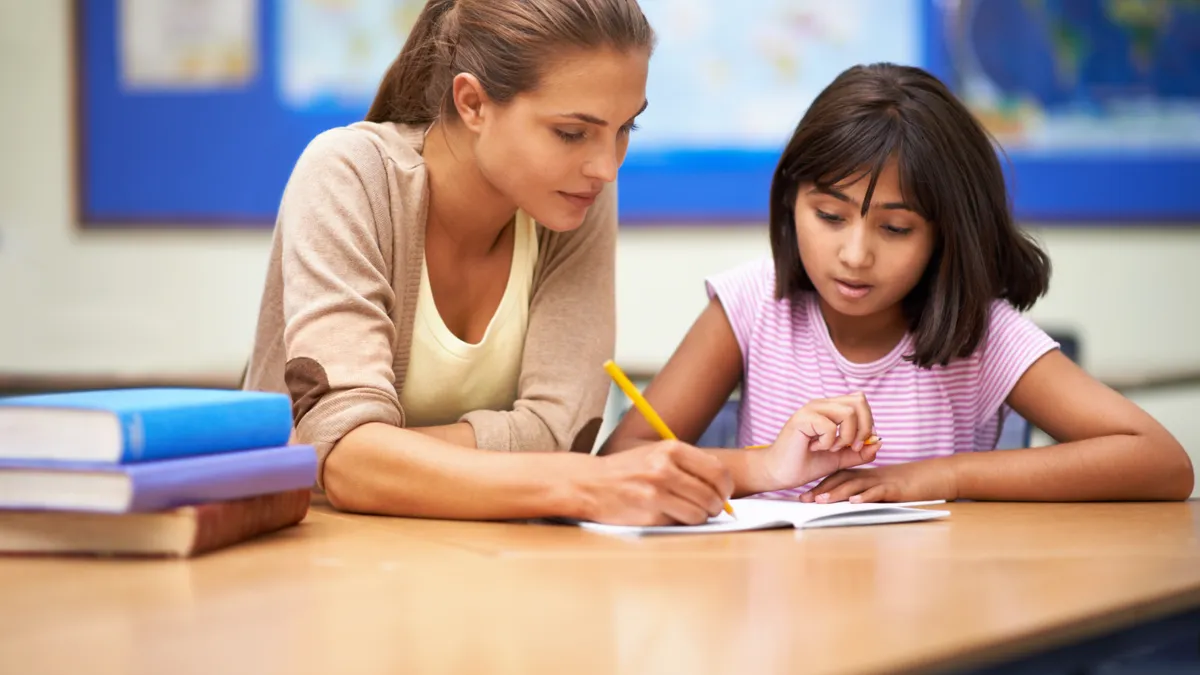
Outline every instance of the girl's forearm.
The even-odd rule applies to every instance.
[[[1009,501],[1098,501],[1183,500],[1189,497],[1193,487],[1194,475],[1190,459],[1176,440],[1168,434],[1155,435],[1115,435],[1045,447],[959,454],[947,459],[953,464],[958,499]]]

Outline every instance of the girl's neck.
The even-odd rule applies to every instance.
[[[865,316],[851,316],[838,313],[817,293],[821,313],[835,348],[848,360],[855,363],[870,363],[878,360],[891,352],[907,332],[908,328],[902,307],[898,304],[886,310]]]
[[[426,135],[423,154],[429,177],[430,198],[425,235],[453,248],[465,257],[484,256],[492,252],[502,240],[502,236],[517,211],[516,205],[499,192],[480,171],[466,130],[454,123],[435,122]]]

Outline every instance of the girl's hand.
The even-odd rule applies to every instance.
[[[864,469],[841,470],[829,476],[809,492],[800,497],[800,501],[812,503],[830,503],[844,501],[855,503],[924,501],[929,500],[954,500],[957,495],[957,483],[951,457],[911,462],[897,465]]]
[[[768,489],[791,489],[840,470],[874,461],[879,444],[866,445],[866,441],[873,435],[873,419],[864,394],[858,393],[830,399],[814,399],[797,411],[786,424],[773,445],[763,452],[763,467],[772,486]]]

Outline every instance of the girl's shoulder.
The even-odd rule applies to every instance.
[[[1013,351],[1023,351],[1032,347],[1037,348],[1048,345],[1058,346],[1030,317],[1005,300],[999,299],[993,301],[989,307],[987,331],[975,355],[984,360],[997,357]]]
[[[934,370],[956,372],[966,369],[985,372],[1003,367],[1006,362],[1027,360],[1031,352],[1041,354],[1058,344],[1029,317],[1006,300],[998,299],[989,304],[986,330],[974,352],[968,356],[952,359],[946,366],[936,366]]]
[[[744,262],[734,267],[706,278],[705,283],[708,296],[719,298],[723,304],[732,303],[749,307],[774,300],[775,282],[775,269],[773,260],[767,256]]]
[[[746,262],[723,272],[710,276],[705,281],[708,298],[718,300],[743,351],[764,336],[795,335],[803,332],[809,316],[808,306],[814,302],[812,293],[802,293],[780,299],[776,297],[776,275],[774,262],[769,256]]]

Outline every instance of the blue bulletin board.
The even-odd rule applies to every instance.
[[[976,111],[1006,149],[1015,208],[1019,219],[1041,223],[1200,223],[1200,25],[1200,3],[1176,1],[1167,14],[1112,14],[1120,3],[1091,0],[1012,2],[1005,0],[845,0],[835,3],[793,0],[691,1],[641,0],[660,38],[651,67],[647,109],[620,174],[622,223],[723,222],[761,224],[766,216],[769,181],[779,152],[810,99],[843,68],[858,62],[885,60],[923,65],[948,82]],[[79,211],[86,227],[271,225],[291,168],[308,141],[323,130],[362,119],[383,69],[396,53],[423,0],[362,0],[353,4],[312,0],[194,0],[178,4],[148,0],[75,0]]]

